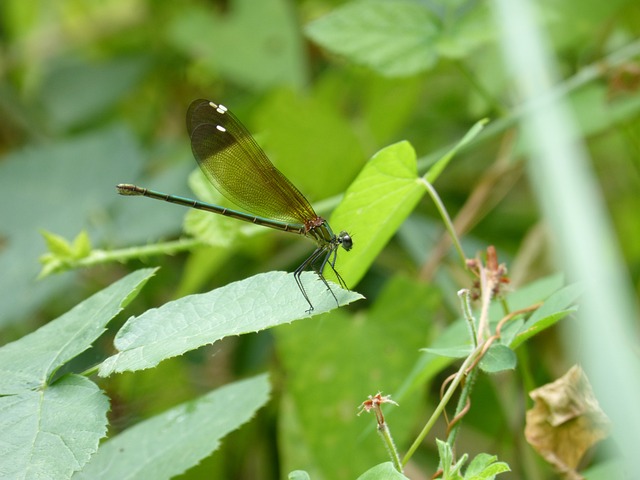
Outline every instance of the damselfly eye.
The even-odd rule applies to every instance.
[[[342,231],[338,236],[338,240],[346,251],[348,251],[352,248],[353,244],[352,238],[351,237],[346,231]]]

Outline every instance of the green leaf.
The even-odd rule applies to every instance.
[[[116,479],[139,478],[159,480],[171,478],[194,466],[218,448],[223,437],[249,420],[268,400],[270,388],[266,374],[236,382],[213,391],[195,400],[187,402],[134,426],[105,442],[84,469],[73,479]]]
[[[441,348],[424,348],[419,350],[426,352],[439,356],[449,358],[465,358],[471,353],[473,349],[471,345],[458,345],[454,346]]]
[[[289,480],[311,480],[311,478],[309,474],[305,471],[299,470],[294,471],[290,472],[287,478]]]
[[[479,364],[481,369],[488,373],[494,373],[505,370],[515,368],[516,362],[516,357],[514,352],[507,346],[499,344],[493,344],[483,357]],[[457,345],[457,346],[438,348],[424,348],[420,350],[426,352],[439,356],[449,358],[466,358],[473,350],[470,345]]]
[[[528,307],[538,302],[544,301],[558,291],[563,288],[565,282],[563,274],[559,273],[542,278],[530,283],[515,291],[508,294],[507,299],[510,310],[516,310]],[[495,315],[492,316],[493,319],[500,318],[503,314],[502,306],[496,305],[495,310],[499,312],[499,316]]]
[[[496,461],[498,457],[484,453],[480,453],[471,461],[465,472],[465,477],[478,475],[488,466]]]
[[[442,26],[442,30],[437,43],[437,51],[443,58],[461,59],[470,54],[487,42],[495,40],[496,34],[490,8],[486,3],[477,3],[470,8],[472,2],[464,1],[462,2],[446,2],[443,6],[449,10],[446,14],[446,18]]]
[[[50,253],[45,253],[39,257],[39,260],[42,265],[41,271],[40,271],[36,279],[40,280],[54,273],[65,270],[66,262],[62,262],[59,258]]]
[[[37,278],[41,279],[53,273],[57,273],[73,265],[75,261],[85,258],[91,254],[91,243],[87,232],[83,229],[76,237],[72,244],[68,242],[61,236],[45,231],[41,232],[45,240],[50,251],[40,256],[39,260],[43,266]]]
[[[41,233],[45,240],[49,251],[41,255],[39,258],[42,268],[38,275],[37,279],[39,280],[52,274],[63,270],[68,263],[68,260],[73,257],[73,247],[64,237],[42,229]]]
[[[493,480],[497,474],[511,471],[508,465],[503,462],[496,462],[497,457],[484,453],[480,453],[474,458],[465,472],[464,480]]]
[[[303,52],[303,47],[297,25],[287,3],[283,0],[264,0],[257,2],[250,0],[235,0],[229,3],[229,11],[225,14],[216,14],[216,9],[184,6],[177,11],[177,16],[169,29],[169,37],[174,46],[200,62],[210,72],[217,75],[221,74],[245,87],[252,89],[265,89],[269,87],[287,85],[300,88],[306,83],[306,73]]]
[[[83,258],[89,255],[91,251],[92,247],[90,239],[88,234],[86,230],[82,230],[76,237],[73,242],[73,254],[74,258],[78,259]]]
[[[147,311],[140,316],[130,318],[115,337],[114,343],[118,353],[106,359],[100,368],[100,376],[106,376],[114,372],[131,371],[153,367],[163,360],[214,342],[227,336],[255,332],[310,316],[306,311],[308,305],[300,293],[292,274],[281,272],[269,272],[227,285],[207,293],[188,296]],[[323,283],[319,281],[315,273],[303,272],[301,280],[315,308],[314,315],[336,308],[336,301]],[[359,294],[344,290],[333,284],[330,287],[342,306],[364,297]]]
[[[43,230],[42,229],[41,233],[45,240],[47,245],[48,250],[53,254],[57,256],[64,257],[70,257],[72,254],[72,247],[70,243],[63,237],[54,233]]]
[[[20,394],[28,389],[44,388],[50,378],[57,369],[90,347],[93,342],[103,333],[108,322],[122,310],[124,302],[129,300],[131,293],[139,290],[140,286],[146,282],[154,272],[154,269],[144,269],[132,273],[84,301],[60,317],[27,336],[0,348],[0,395]]]
[[[393,77],[413,75],[429,69],[434,66],[439,57],[458,59],[463,58],[494,37],[493,19],[486,5],[472,5],[468,2],[445,2],[441,5],[404,0],[369,0],[350,2],[334,10],[325,16],[307,25],[306,32],[310,38],[332,52],[346,57],[352,62],[367,65],[382,75]]]
[[[575,302],[584,290],[580,284],[573,284],[565,287],[554,293],[545,300],[543,305],[534,312],[531,316],[519,329],[514,338],[510,343],[510,347],[514,349],[531,337],[550,327],[569,314],[577,310]]]
[[[363,474],[359,476],[357,480],[401,480],[409,478],[397,471],[391,462],[385,462],[374,467],[368,470]]]
[[[435,46],[438,36],[439,30],[433,17],[427,8],[416,2],[401,0],[391,2],[386,0],[371,0],[350,2],[334,10],[325,16],[308,24],[305,30],[306,34],[314,41],[332,52],[345,56],[354,62],[366,65],[387,76],[406,76],[415,74],[430,68],[436,63],[437,57]]]
[[[468,457],[467,453],[462,455],[454,465],[453,460],[453,454],[451,447],[448,443],[438,439],[436,441],[440,459],[440,464],[443,471],[442,476],[443,480],[463,480],[463,478],[460,474],[460,471]]]
[[[451,450],[451,446],[446,442],[444,442],[438,438],[436,438],[436,445],[438,448],[438,457],[440,457],[440,464],[442,467],[443,471],[448,472],[450,466],[453,461],[453,453]]]
[[[53,478],[57,479],[70,478],[73,472],[81,469],[98,447],[99,440],[106,434],[108,399],[97,385],[84,377],[76,375],[66,375],[46,388],[34,390],[24,390],[15,395],[0,396],[0,478]],[[25,349],[21,352],[26,357],[25,353],[30,351]]]
[[[347,254],[338,255],[337,268],[349,286],[357,284],[386,244],[415,207],[425,191],[417,177],[415,150],[409,143],[405,141],[388,146],[374,155],[347,191],[343,200],[333,213],[330,223],[337,230],[347,230],[353,238],[354,248]]]
[[[505,370],[515,368],[516,362],[516,357],[514,352],[507,346],[500,344],[492,344],[481,360],[479,365],[481,369],[487,373],[494,373]],[[465,358],[471,353],[473,349],[471,345],[456,345],[456,346],[437,348],[423,348],[422,351],[435,355],[448,358]]]
[[[498,462],[486,467],[480,474],[469,477],[465,477],[465,480],[494,480],[495,476],[501,473],[510,472],[511,470],[508,464],[504,462]]]
[[[480,368],[487,373],[494,373],[515,368],[517,361],[515,353],[508,346],[494,343],[485,354],[479,364]]]

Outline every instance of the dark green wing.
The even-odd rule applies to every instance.
[[[274,166],[248,131],[236,117],[223,106],[207,100],[201,99],[193,101],[187,112],[187,127],[191,140],[192,151],[201,169],[212,184],[228,199],[249,213],[259,216],[289,223],[302,224],[317,217],[311,205],[295,186],[278,170]]]

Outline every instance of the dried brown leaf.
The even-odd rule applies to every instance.
[[[610,426],[610,421],[600,407],[585,374],[579,366],[573,366],[564,376],[555,381],[529,392],[535,403],[532,409],[527,412],[525,434],[527,440],[536,451],[568,479],[576,480],[584,478],[576,472],[576,467],[587,450],[600,440],[607,436]]]

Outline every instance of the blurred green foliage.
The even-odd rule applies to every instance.
[[[403,452],[435,405],[450,362],[418,352],[422,347],[456,347],[463,335],[457,291],[473,282],[449,244],[437,210],[421,191],[415,175],[422,176],[483,117],[492,119],[488,127],[452,160],[434,186],[458,228],[467,257],[473,257],[492,243],[509,267],[513,291],[558,270],[547,232],[521,166],[528,152],[515,124],[522,114],[511,91],[509,70],[502,63],[489,7],[474,0],[396,1],[250,0],[163,2],[148,0],[3,0],[0,4],[0,344],[11,342],[71,309],[74,305],[143,265],[162,267],[129,307],[130,316],[185,295],[211,290],[262,272],[294,269],[310,253],[311,243],[222,218],[203,218],[174,206],[117,196],[114,185],[125,181],[186,196],[191,186],[201,199],[211,194],[194,169],[183,118],[191,100],[202,97],[226,104],[248,126],[274,162],[327,218],[351,185],[362,210],[337,209],[332,224],[353,234],[354,253],[339,252],[338,267],[350,287],[366,296],[366,301],[288,326],[223,340],[164,362],[151,371],[127,373],[96,380],[111,400],[110,434],[220,386],[269,370],[272,399],[249,424],[227,436],[220,450],[180,478],[277,479],[296,469],[309,471],[312,478],[348,479],[387,459],[368,416],[356,417],[358,404],[380,389],[400,398],[387,418]],[[587,144],[635,291],[640,290],[640,56],[640,11],[635,0],[548,0],[537,2],[564,80],[557,90],[569,99]],[[491,452],[514,471],[499,478],[554,478],[551,469],[537,460],[521,439],[527,389],[558,377],[575,360],[559,346],[554,329],[520,343],[517,371],[481,377],[459,439],[467,453]],[[110,261],[36,280],[47,245],[42,230],[104,253],[166,241],[143,255],[134,252],[127,264]],[[119,318],[94,347],[57,373],[81,372],[113,353],[112,339],[124,320]],[[437,447],[432,434],[412,461],[417,472],[434,472],[438,465]],[[384,177],[399,182],[394,195],[378,189]],[[388,218],[380,228],[366,221],[379,202],[378,218]],[[48,242],[65,251],[65,243],[49,235]],[[526,298],[540,300],[552,295],[552,290]],[[170,243],[188,234],[187,243]],[[445,436],[442,422],[436,435]]]

